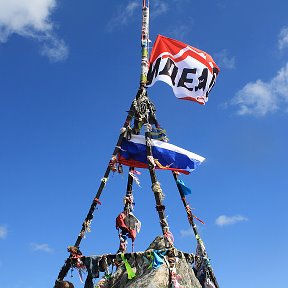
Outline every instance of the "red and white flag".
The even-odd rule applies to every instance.
[[[214,84],[217,76],[220,70],[210,55],[203,51],[186,44],[173,39],[158,35],[158,36],[152,50],[149,63],[149,71],[147,77],[147,87],[152,86],[157,81],[163,81],[172,87],[174,93],[177,98],[186,100],[195,101],[201,104],[205,104],[208,100],[208,95]]]

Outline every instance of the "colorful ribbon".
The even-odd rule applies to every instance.
[[[190,188],[188,188],[182,180],[178,179],[177,180],[177,185],[180,186],[181,190],[183,191],[184,195],[188,195],[192,193]]]
[[[130,280],[134,278],[136,275],[132,268],[125,257],[124,254],[121,254],[121,258],[123,261],[125,265],[126,270],[128,275],[128,279]]]

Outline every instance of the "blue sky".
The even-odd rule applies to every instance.
[[[51,288],[67,255],[66,247],[74,243],[102,178],[132,100],[138,89],[140,73],[141,0],[108,1],[26,0],[0,1],[0,249],[0,288]],[[288,183],[287,173],[288,111],[288,26],[286,1],[233,1],[151,0],[151,16],[150,39],[154,42],[158,33],[187,43],[211,54],[221,70],[206,106],[176,99],[168,85],[158,81],[148,92],[157,109],[157,117],[172,143],[199,154],[208,160],[190,175],[180,177],[192,190],[192,194],[187,197],[197,216],[207,224],[198,226],[221,288],[235,288],[280,287],[286,284],[287,233],[286,212]],[[117,251],[118,245],[115,218],[122,209],[127,179],[126,175],[111,175],[101,198],[102,204],[95,213],[90,233],[81,245],[82,253],[89,255]],[[188,223],[172,177],[169,173],[162,171],[157,174],[166,195],[165,202],[170,228],[174,235],[176,247],[188,252],[195,252],[195,240]],[[140,175],[141,188],[136,186],[134,192],[136,205],[134,213],[142,222],[142,230],[136,239],[135,250],[143,250],[161,232],[147,170]],[[75,271],[72,280],[77,288],[82,286]]]

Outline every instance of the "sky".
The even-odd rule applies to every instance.
[[[140,37],[141,33],[141,0],[108,1],[28,0],[0,0],[0,253],[0,288],[44,288],[52,287],[60,269],[68,255],[66,247],[74,244],[109,161],[131,103],[139,87],[141,57]],[[157,117],[172,143],[205,157],[206,161],[190,175],[180,177],[193,192],[187,198],[194,213],[206,224],[196,223],[205,244],[216,276],[221,288],[265,288],[285,286],[288,251],[286,247],[288,239],[286,216],[288,181],[286,164],[288,160],[288,22],[287,17],[288,3],[284,1],[210,0],[206,1],[178,0],[151,0],[150,38],[152,47],[158,33],[173,38],[208,52],[222,70],[205,106],[177,99],[167,84],[158,82],[147,91],[157,110]],[[126,166],[123,175],[111,173],[92,223],[91,230],[81,244],[81,251],[86,255],[117,252],[118,238],[114,219],[122,211],[128,172]],[[166,196],[164,202],[170,228],[175,238],[175,245],[179,250],[195,253],[196,241],[189,224],[171,173],[159,170],[157,176]],[[142,223],[142,229],[135,242],[135,250],[144,251],[154,238],[161,233],[149,176],[144,169],[139,177],[141,187],[134,186],[135,207],[134,214]],[[83,287],[75,270],[66,277],[77,287]]]

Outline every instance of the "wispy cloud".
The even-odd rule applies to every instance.
[[[245,217],[240,215],[231,216],[221,215],[215,220],[215,224],[219,226],[223,226],[232,225],[241,222],[248,221],[248,218]]]
[[[0,226],[0,239],[5,239],[6,238],[8,234],[8,230],[6,226]]]
[[[230,56],[228,51],[225,49],[223,49],[223,50],[217,53],[215,53],[215,60],[218,65],[220,68],[233,69],[235,68],[235,58],[234,56]]]
[[[153,17],[153,18],[161,15],[165,13],[169,10],[169,6],[167,1],[161,0],[155,0],[157,1],[153,1],[151,5],[151,17]]]
[[[288,27],[283,27],[280,32],[278,38],[278,46],[279,50],[283,50],[284,48],[288,48]]]
[[[136,20],[136,15],[140,16],[139,17],[138,21],[141,21],[142,6],[140,1],[136,0],[130,0],[127,4],[127,5],[122,4],[118,7],[116,12],[113,16],[108,23],[107,28],[109,32],[115,31],[115,30],[126,26],[132,23]],[[150,17],[153,18],[157,17],[165,13],[169,10],[169,6],[168,1],[164,0],[156,0],[151,3],[150,10]]]
[[[47,244],[31,243],[31,246],[34,251],[40,251],[48,253],[54,252],[54,249],[53,249]]]
[[[189,19],[190,20],[188,21],[192,23],[188,23],[184,24],[183,23],[179,25],[172,25],[169,27],[167,27],[169,32],[167,33],[168,35],[166,36],[169,36],[178,40],[183,41],[184,41],[184,39],[191,31],[191,27],[193,24],[193,20]]]
[[[68,56],[68,49],[65,43],[62,39],[58,39],[58,38],[53,37],[43,43],[42,49],[41,51],[41,55],[46,56],[50,59],[51,62],[55,62],[65,60]]]
[[[192,228],[191,227],[185,230],[180,230],[180,233],[181,237],[190,237],[194,235]]]
[[[288,62],[287,64],[279,70],[276,76],[267,82],[260,80],[246,84],[241,90],[237,92],[235,96],[232,100],[230,104],[232,105],[236,105],[238,108],[237,114],[242,115],[264,116],[269,113],[272,113],[280,109],[287,111],[288,105]]]
[[[137,0],[131,0],[126,4],[121,4],[116,8],[117,10],[113,16],[110,20],[107,25],[107,29],[111,32],[115,30],[126,26],[134,22],[135,20],[140,21],[141,17],[142,9],[141,11],[142,6],[141,2]],[[172,10],[172,8],[174,12],[176,8],[177,11],[185,9],[187,3],[191,2],[191,0],[155,0],[150,2],[150,18],[153,19],[162,15],[166,14]],[[184,37],[190,29],[188,25],[182,25],[177,26],[178,30],[174,27],[170,29],[174,30],[170,34],[173,36],[177,35],[179,40]],[[140,18],[136,19],[136,16]]]
[[[0,0],[0,43],[5,43],[13,34],[17,34],[23,37],[36,40],[40,43],[42,55],[48,56],[51,61],[61,61],[66,59],[68,55],[68,48],[64,41],[57,36],[55,30],[55,26],[51,20],[51,15],[56,7],[56,0],[8,0],[10,1]]]
[[[116,13],[114,14],[112,18],[108,23],[107,27],[110,32],[113,31],[118,28],[121,27],[125,26],[132,22],[133,22],[135,14],[137,10],[141,11],[140,8],[140,1],[139,1],[134,0],[129,2],[126,6],[124,5],[119,6]]]

